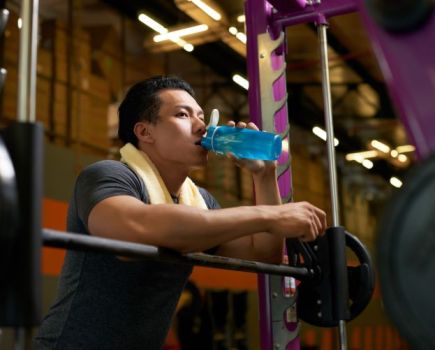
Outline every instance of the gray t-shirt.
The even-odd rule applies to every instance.
[[[35,341],[35,349],[87,350],[120,349],[134,349],[161,350],[178,300],[192,267],[187,265],[149,261],[122,261],[110,254],[76,251],[68,251],[60,277],[57,297],[43,321]],[[103,199],[118,195],[127,195],[135,197],[145,203],[149,203],[148,195],[143,182],[127,165],[116,161],[101,161],[86,168],[78,178],[68,212],[67,230],[83,234],[89,234],[87,227],[88,216],[93,207]],[[209,209],[219,209],[218,203],[205,189],[199,189]]]

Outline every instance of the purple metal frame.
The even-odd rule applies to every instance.
[[[306,0],[246,0],[245,6],[247,35],[247,67],[250,84],[249,95],[249,104],[251,120],[259,126],[262,126],[261,104],[262,98],[260,88],[259,53],[259,35],[268,33],[273,40],[283,32],[287,26],[309,22],[324,23],[330,17],[356,11],[355,1],[343,0],[328,0],[321,4],[308,5]],[[273,350],[273,344],[271,302],[268,276],[259,275],[258,284],[261,344],[261,350]],[[292,188],[291,171],[289,166],[280,176],[278,180],[281,196],[285,198],[290,198]],[[288,128],[288,113],[287,108],[285,104],[274,116],[275,131],[281,133]],[[272,70],[279,70],[285,63],[285,40],[271,55]],[[270,87],[276,102],[286,95],[286,80],[285,75],[278,79]],[[285,350],[300,350],[300,339],[297,337],[285,346]],[[282,156],[278,161],[279,165],[285,165],[290,157],[289,153]],[[297,328],[297,323],[293,324],[286,324],[282,331],[284,332],[288,329],[293,330]]]
[[[249,101],[251,120],[261,127],[262,123],[259,60],[259,34],[269,33],[271,38],[276,38],[287,26],[310,22],[325,23],[329,17],[345,14],[359,10],[373,42],[375,50],[391,94],[411,141],[416,145],[417,154],[424,159],[435,150],[435,137],[431,137],[435,130],[435,110],[434,106],[435,76],[435,48],[429,39],[435,37],[435,11],[424,27],[415,32],[402,34],[391,34],[376,26],[367,13],[364,6],[364,0],[325,0],[320,4],[308,5],[307,0],[247,0],[245,5],[247,33],[247,65],[250,84]],[[261,350],[273,350],[271,303],[267,276],[260,275],[258,284],[260,305]],[[282,174],[278,180],[282,197],[287,197],[291,192],[291,171],[289,167]],[[284,131],[288,123],[287,107],[283,106],[274,116],[274,124],[278,133]],[[285,62],[285,42],[272,53],[271,61],[274,70],[280,69]],[[286,94],[285,74],[271,86],[276,101]],[[299,336],[285,347],[286,350],[300,350]],[[279,159],[279,165],[285,164],[290,154]]]
[[[417,155],[421,158],[425,158],[435,151],[435,102],[435,47],[433,43],[435,35],[435,10],[424,26],[416,31],[398,34],[389,33],[377,26],[369,16],[363,4],[364,0],[357,0],[359,9],[371,40],[391,96],[412,143],[416,146]]]

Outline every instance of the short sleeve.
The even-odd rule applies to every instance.
[[[198,187],[201,194],[208,208],[209,209],[213,210],[214,209],[219,209],[221,208],[217,200],[206,190],[204,188]]]
[[[207,206],[210,210],[219,209],[220,209],[220,206],[217,200],[206,190],[202,188],[198,188],[205,201]],[[218,246],[210,248],[203,252],[212,255],[216,253],[219,247]]]
[[[74,193],[77,212],[80,220],[87,226],[88,216],[94,206],[101,201],[110,197],[122,195],[132,196],[142,201],[147,202],[146,193],[144,193],[143,183],[138,178],[133,171],[121,162],[107,160],[95,163],[84,169],[77,179]]]

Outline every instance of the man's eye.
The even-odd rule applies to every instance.
[[[187,113],[183,112],[180,112],[176,114],[178,117],[187,117],[188,116]]]

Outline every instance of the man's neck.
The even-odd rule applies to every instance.
[[[157,157],[151,152],[147,152],[148,156],[158,171],[160,176],[165,184],[167,189],[172,196],[178,197],[181,191],[181,187],[188,175],[188,169],[180,169],[177,164],[166,162]]]

